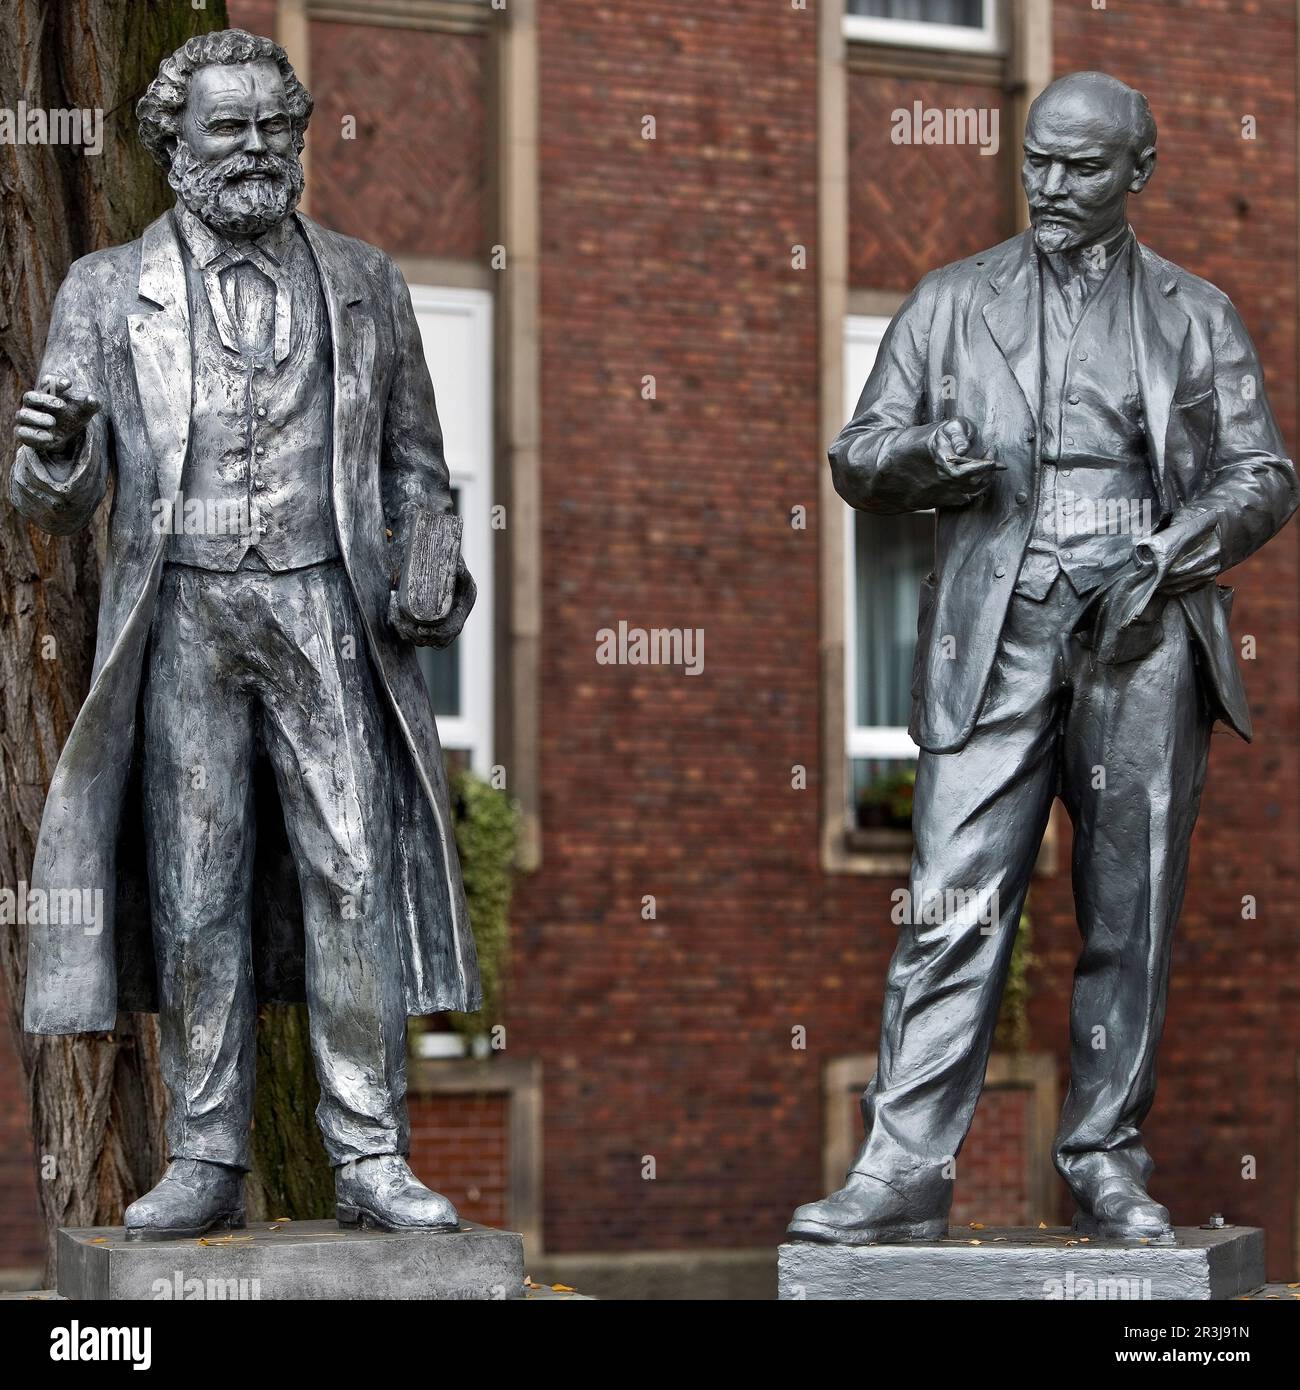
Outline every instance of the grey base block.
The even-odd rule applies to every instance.
[[[152,1242],[128,1241],[121,1226],[58,1231],[58,1293],[73,1300],[249,1299],[444,1300],[523,1298],[524,1278],[522,1236],[464,1222],[456,1232],[396,1233],[341,1229],[334,1220],[253,1223],[244,1231],[214,1233],[204,1238]]]
[[[1248,1293],[1265,1283],[1264,1234],[1260,1228],[1227,1227],[1219,1229],[1176,1228],[1173,1246],[1084,1240],[1065,1229],[1006,1228],[977,1231],[953,1228],[947,1240],[858,1246],[789,1242],[779,1247],[779,1299],[860,1300],[1018,1300],[1075,1301],[1228,1299]]]

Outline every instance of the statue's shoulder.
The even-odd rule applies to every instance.
[[[918,284],[918,291],[923,289],[936,296],[960,295],[1014,268],[1025,254],[1026,233],[1020,233],[995,246],[937,268],[926,275]]]
[[[122,284],[134,287],[138,280],[143,241],[144,237],[92,252],[73,261],[70,265],[64,281],[65,286],[97,297],[114,295]]]
[[[1211,282],[1163,257],[1144,244],[1137,243],[1146,275],[1164,291],[1175,293],[1184,309],[1216,315],[1232,308],[1231,302],[1225,292]]]
[[[390,255],[378,247],[360,239],[329,229],[300,213],[299,220],[307,234],[337,263],[344,264],[368,278],[384,279],[397,269]]]

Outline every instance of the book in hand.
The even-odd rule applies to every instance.
[[[460,559],[463,525],[462,519],[453,513],[422,510],[417,515],[411,530],[409,546],[401,569],[397,594],[397,605],[400,612],[411,621],[423,624],[435,623],[446,617],[453,604]]]

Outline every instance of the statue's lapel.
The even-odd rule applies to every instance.
[[[310,219],[299,213],[300,224],[315,257],[328,310],[332,344],[334,400],[333,413],[333,495],[339,533],[345,543],[351,534],[356,468],[363,455],[361,439],[370,397],[376,345],[376,325],[367,304],[367,284],[357,252],[350,243],[329,236]]]
[[[990,333],[1013,373],[1028,406],[1036,420],[1039,412],[1041,389],[1039,311],[1039,280],[1038,257],[1033,253],[1032,233],[1025,233],[1006,259],[988,278],[994,297],[983,307],[983,317]]]
[[[172,500],[179,490],[188,441],[191,414],[192,348],[184,266],[172,216],[167,212],[148,227],[142,237],[138,293],[143,306],[128,315],[131,351],[146,431],[155,462],[158,499]]]
[[[1176,281],[1162,262],[1144,247],[1135,243],[1132,279],[1132,325],[1135,367],[1143,403],[1149,450],[1153,472],[1163,500],[1167,501],[1165,481],[1166,440],[1171,408],[1181,373],[1184,346],[1191,321],[1178,303]]]

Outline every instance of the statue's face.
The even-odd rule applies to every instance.
[[[1102,92],[1074,90],[1055,94],[1049,91],[1033,108],[1025,136],[1022,181],[1038,246],[1048,252],[1068,251],[1104,239],[1124,223],[1128,193],[1140,191],[1149,177],[1154,160],[1154,150],[1141,159],[1135,153],[1128,106]]]
[[[281,74],[274,62],[261,61],[242,64],[215,64],[199,69],[191,79],[181,132],[169,172],[169,181],[187,207],[217,232],[229,236],[259,236],[290,214],[302,193],[303,174],[294,143],[292,124]]]

